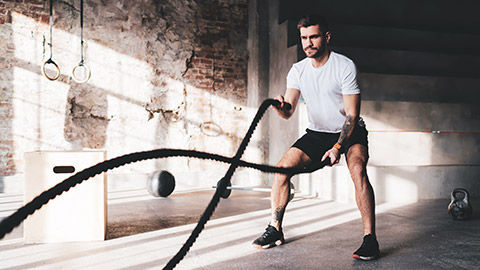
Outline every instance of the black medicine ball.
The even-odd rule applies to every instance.
[[[175,179],[173,175],[167,171],[161,170],[155,172],[151,174],[148,180],[147,187],[148,192],[152,195],[156,197],[166,197],[170,195],[174,191],[175,185]]]

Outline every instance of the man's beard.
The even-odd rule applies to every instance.
[[[307,57],[311,58],[315,58],[319,57],[324,54],[326,47],[324,44],[321,44],[320,48],[307,47],[304,51],[306,53]],[[311,55],[307,54],[306,49],[309,48],[311,49],[316,51]]]

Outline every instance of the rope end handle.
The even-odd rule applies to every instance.
[[[299,173],[311,173],[318,170],[323,168],[326,166],[331,164],[331,160],[328,156],[325,160],[318,162],[312,164],[303,168]]]
[[[327,157],[326,159],[320,162],[320,164],[323,166],[320,168],[324,168],[323,167],[328,165],[331,164],[331,160],[330,157]]]
[[[281,103],[277,100],[271,99],[271,105],[277,107],[281,105]],[[284,108],[287,110],[291,110],[292,106],[290,103],[286,102],[284,102]]]

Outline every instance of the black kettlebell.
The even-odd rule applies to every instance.
[[[470,218],[472,214],[473,210],[471,205],[469,202],[469,195],[467,191],[467,190],[461,188],[457,188],[452,191],[451,196],[451,202],[448,207],[448,212],[453,219],[456,220],[465,220]],[[463,197],[462,195],[458,196],[456,195],[458,194],[463,194]]]
[[[173,175],[169,172],[164,170],[160,170],[151,174],[148,180],[147,185],[147,191],[152,195],[156,197],[166,197],[170,195],[174,191],[175,185],[175,179]]]

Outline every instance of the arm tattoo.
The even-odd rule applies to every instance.
[[[358,121],[358,118],[356,116],[355,118],[350,115],[347,115],[346,118],[345,122],[343,126],[339,137],[338,142],[340,145],[344,145],[347,141],[352,133],[357,121]]]

